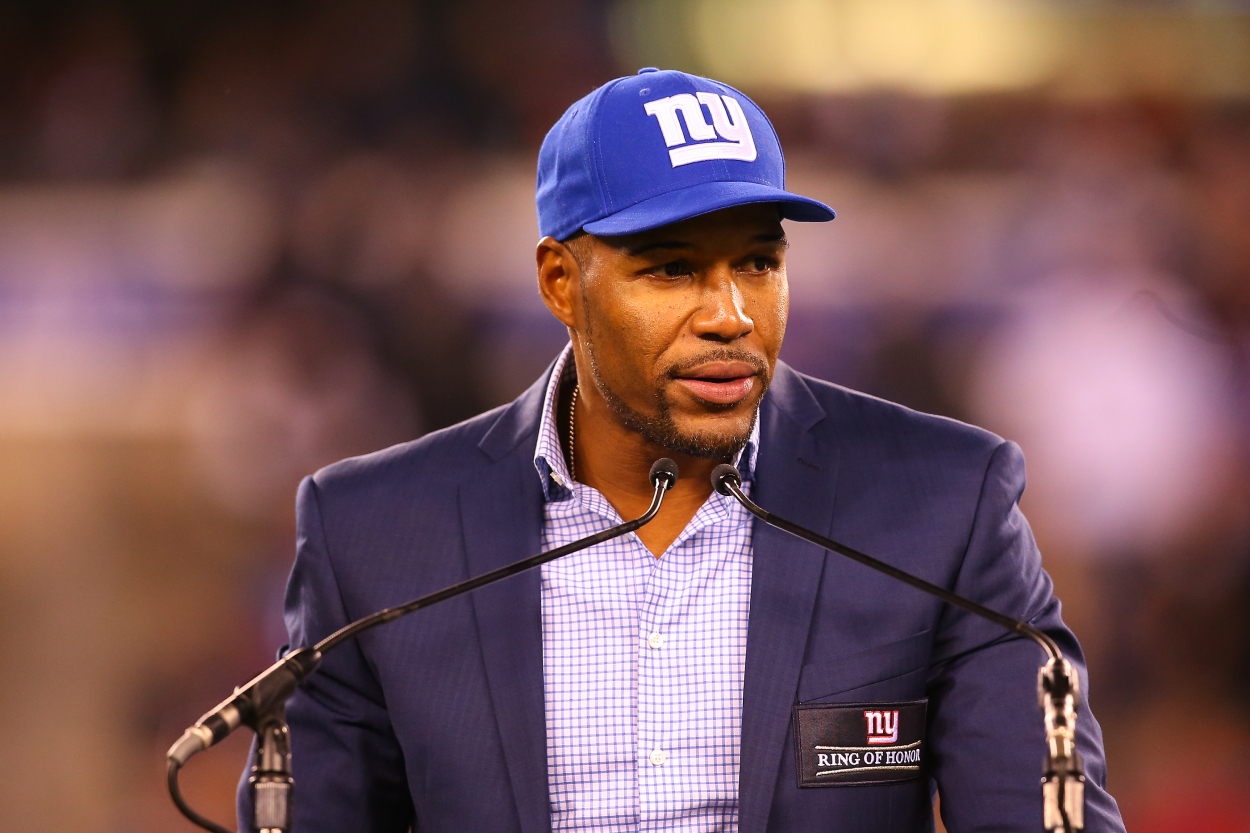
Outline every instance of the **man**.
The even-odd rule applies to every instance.
[[[661,456],[676,459],[682,473],[656,519],[638,531],[367,633],[332,654],[290,703],[297,831],[405,831],[911,831],[930,830],[934,787],[950,830],[1041,830],[1042,723],[1033,687],[1042,656],[1035,646],[863,567],[753,521],[735,501],[713,493],[708,476],[717,464],[733,460],[755,500],[789,518],[1048,631],[1079,667],[1082,660],[1016,503],[1024,484],[1020,450],[979,429],[921,414],[798,374],[777,361],[788,310],[783,219],[818,221],[834,217],[824,204],[786,192],[780,145],[764,114],[740,92],[708,79],[649,69],[610,83],[573,105],[547,136],[539,158],[537,272],[542,300],[569,331],[570,344],[543,377],[514,403],[406,445],[331,466],[304,482],[299,493],[299,540],[286,611],[293,646],[309,645],[352,620],[638,516],[652,497],[647,470]],[[1082,701],[1078,740],[1088,769],[1087,830],[1122,830],[1115,804],[1105,791],[1100,731]],[[240,823],[251,818],[243,790]]]

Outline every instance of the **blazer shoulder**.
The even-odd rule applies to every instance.
[[[829,455],[837,455],[840,513],[878,527],[888,517],[890,527],[926,540],[926,552],[962,553],[973,527],[988,498],[1016,502],[1025,487],[1024,460],[1017,446],[989,431],[954,419],[932,415],[834,384],[808,377],[801,379],[826,415],[811,429]],[[862,539],[870,552],[873,532]],[[854,532],[846,532],[851,541],[859,540]],[[939,539],[947,541],[944,548],[938,544]]]
[[[993,432],[952,418],[925,413],[874,396],[802,374],[797,374],[827,415],[813,430],[829,435],[845,448],[858,449],[884,461],[909,461],[930,460],[935,462],[973,464],[983,468],[994,454],[1007,441]]]
[[[446,484],[471,476],[489,460],[479,447],[482,440],[509,406],[504,405],[478,415],[460,423],[378,451],[341,460],[322,468],[311,477],[319,492],[342,496],[368,497],[371,493],[386,493],[399,484],[428,479]]]

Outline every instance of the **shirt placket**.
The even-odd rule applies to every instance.
[[[692,762],[682,759],[686,751],[679,746],[673,729],[686,715],[675,713],[684,707],[673,695],[673,681],[691,660],[687,645],[683,644],[683,623],[681,613],[687,601],[686,592],[692,585],[693,572],[699,567],[695,551],[697,538],[717,517],[706,504],[659,560],[639,545],[649,562],[639,604],[638,736],[640,810],[640,831],[666,830],[682,797],[684,779],[689,777]]]

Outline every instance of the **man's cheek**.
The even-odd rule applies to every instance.
[[[643,367],[653,367],[664,353],[667,346],[667,341],[664,335],[663,321],[640,311],[624,311],[624,314],[614,318],[611,335],[614,350],[618,351],[626,362]]]
[[[759,317],[755,319],[757,323],[756,331],[760,339],[761,345],[769,359],[775,361],[785,336],[787,321],[786,306],[773,305],[761,312]]]

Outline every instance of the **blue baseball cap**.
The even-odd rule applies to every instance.
[[[761,109],[741,92],[719,82],[677,71],[644,68],[637,75],[614,79],[572,105],[549,131],[539,153],[536,199],[540,235],[563,240],[579,231],[608,236],[640,232],[724,208],[753,203],[776,203],[784,219],[816,222],[832,220],[836,214],[824,203],[785,191],[785,161],[775,130]]]

